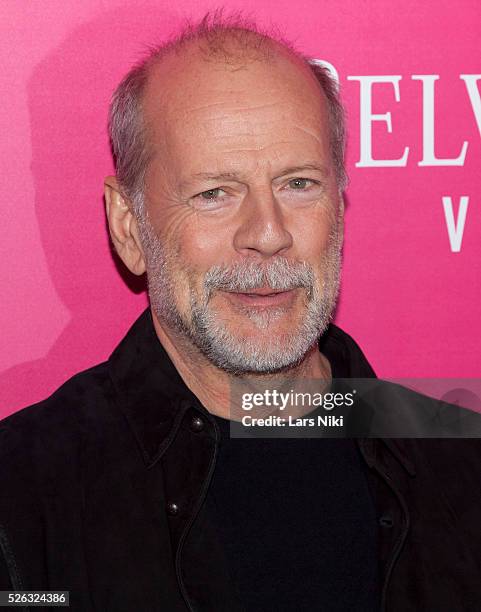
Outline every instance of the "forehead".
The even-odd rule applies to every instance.
[[[216,58],[209,59],[197,49],[192,48],[180,53],[171,53],[151,69],[143,100],[143,111],[150,143],[155,154],[165,158],[174,156],[185,165],[194,157],[199,161],[221,153],[224,161],[232,150],[238,160],[240,155],[268,149],[267,154],[282,155],[283,149],[287,152],[294,147],[307,147],[306,155],[326,155],[329,148],[329,133],[326,101],[315,78],[304,64],[284,50],[273,52],[267,57],[223,61]]]

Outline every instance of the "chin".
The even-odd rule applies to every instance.
[[[276,373],[289,370],[299,365],[304,359],[315,342],[316,338],[301,338],[300,334],[292,332],[292,327],[287,331],[284,325],[279,329],[275,329],[279,326],[273,325],[266,330],[252,329],[247,332],[242,332],[237,328],[235,332],[225,327],[222,331],[218,329],[216,334],[204,339],[201,347],[210,361],[223,370],[237,375],[253,373],[261,374]]]
[[[230,323],[232,323],[232,328],[230,331],[235,334],[250,336],[252,334],[258,334],[260,330],[269,333],[292,333],[292,330],[301,325],[302,318],[302,314],[292,309],[278,308],[250,308],[230,319],[224,319],[226,328],[231,327]],[[222,320],[220,315],[218,321]]]
[[[277,374],[291,370],[296,367],[304,360],[306,353],[296,356],[288,355],[284,352],[280,354],[266,353],[260,351],[256,356],[244,353],[235,359],[230,355],[228,359],[218,358],[213,360],[216,365],[228,373],[238,376],[247,375],[251,374],[256,375]]]
[[[317,309],[312,311],[294,308],[287,309],[283,308],[249,308],[230,316],[223,310],[202,308],[194,311],[189,329],[191,339],[194,343],[214,365],[228,372],[236,374],[259,373],[273,373],[288,370],[302,362],[319,337],[323,318]]]

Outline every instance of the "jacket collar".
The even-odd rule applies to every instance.
[[[114,351],[109,360],[109,372],[116,394],[118,405],[125,417],[135,437],[147,467],[151,467],[159,460],[170,444],[187,413],[200,412],[213,424],[213,418],[185,384],[156,335],[150,309],[146,308]],[[375,373],[359,347],[350,336],[331,323],[319,342],[319,348],[331,364],[333,378],[375,378]],[[371,467],[376,463],[379,450],[379,441],[374,439],[358,439],[358,446],[367,464]],[[409,473],[414,469],[409,461],[391,441],[383,440],[384,444]]]
[[[109,358],[109,370],[116,394],[118,405],[126,418],[138,444],[146,465],[150,467],[162,456],[178,428],[186,411],[192,406],[198,407],[199,403],[183,381],[157,337],[153,323],[150,309],[146,309],[136,321]]]

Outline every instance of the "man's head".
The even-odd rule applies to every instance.
[[[112,237],[122,259],[135,273],[147,272],[152,310],[166,333],[194,344],[216,365],[231,372],[273,372],[298,364],[328,324],[337,296],[342,236],[343,140],[342,114],[333,84],[321,67],[314,67],[284,44],[237,24],[204,21],[158,51],[126,77],[114,96],[110,125],[118,182],[107,181],[106,199]]]

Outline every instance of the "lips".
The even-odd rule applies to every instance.
[[[268,296],[277,295],[281,293],[284,293],[288,290],[274,290],[270,288],[261,288],[257,289],[254,289],[247,292],[237,292],[244,294],[242,295],[263,296]]]
[[[276,290],[269,287],[263,287],[261,288],[252,289],[246,292],[226,292],[226,295],[230,301],[247,306],[261,308],[265,308],[277,306],[287,306],[294,298],[296,289],[284,290]]]

